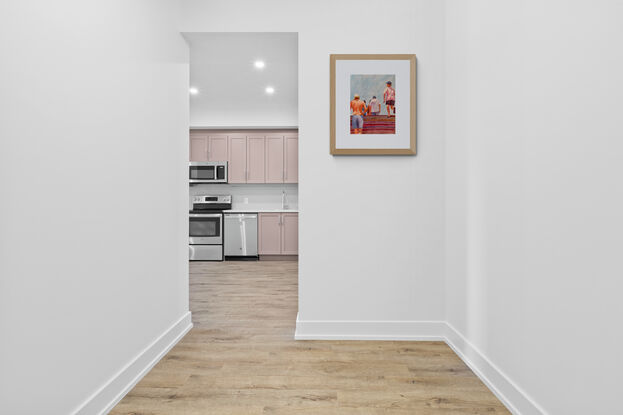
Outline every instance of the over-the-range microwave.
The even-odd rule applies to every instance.
[[[221,161],[217,162],[189,162],[189,183],[193,184],[206,183],[227,183],[228,181],[227,161]]]

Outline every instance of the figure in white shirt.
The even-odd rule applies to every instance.
[[[388,116],[391,116],[392,110],[394,114],[395,117],[395,89],[392,88],[392,82],[387,80],[386,85],[387,85],[384,91],[383,97],[384,99],[384,103],[386,104],[387,108],[387,112]]]
[[[375,116],[379,115],[381,110],[381,104],[378,100],[376,96],[373,96],[371,100],[370,101],[368,108],[369,108],[369,114]]]

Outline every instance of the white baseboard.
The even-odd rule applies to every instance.
[[[445,322],[439,321],[303,321],[297,317],[295,336],[295,340],[385,340],[426,341],[444,341]]]
[[[445,341],[454,351],[514,415],[547,415],[546,411],[535,402],[517,385],[449,323],[442,321],[300,321],[297,315],[295,340],[392,340],[415,341]],[[188,312],[148,346],[80,406],[72,415],[107,414],[192,327],[191,313]]]
[[[171,348],[177,344],[192,327],[191,313],[189,311],[157,338],[116,374],[74,411],[71,415],[100,415],[108,413],[156,364]]]
[[[547,415],[547,412],[536,403],[530,397],[451,325],[444,321],[309,321],[301,320],[297,317],[295,336],[295,340],[371,340],[444,341],[465,363],[512,413],[516,415]]]
[[[529,397],[525,391],[523,390],[471,343],[457,330],[450,324],[446,322],[447,330],[445,341],[448,345],[497,397],[507,408],[510,412],[516,415],[547,415],[547,412]]]

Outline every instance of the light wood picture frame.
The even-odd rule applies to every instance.
[[[330,54],[330,154],[335,155],[416,155],[416,54]],[[405,98],[405,90],[409,92],[409,96]]]

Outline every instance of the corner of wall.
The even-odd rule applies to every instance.
[[[506,407],[510,412],[516,415],[547,415],[546,411],[535,402],[499,368],[494,364],[447,321],[309,321],[301,320],[297,314],[295,340],[375,340],[408,341],[444,341]]]
[[[499,368],[493,363],[455,328],[450,323],[446,323],[446,330],[445,341],[448,345],[508,409],[512,413],[518,415],[547,415],[547,412],[542,408],[533,400]]]
[[[109,412],[165,355],[170,350],[193,328],[190,310],[165,331],[112,377],[75,410],[71,415],[82,415],[105,414]]]

